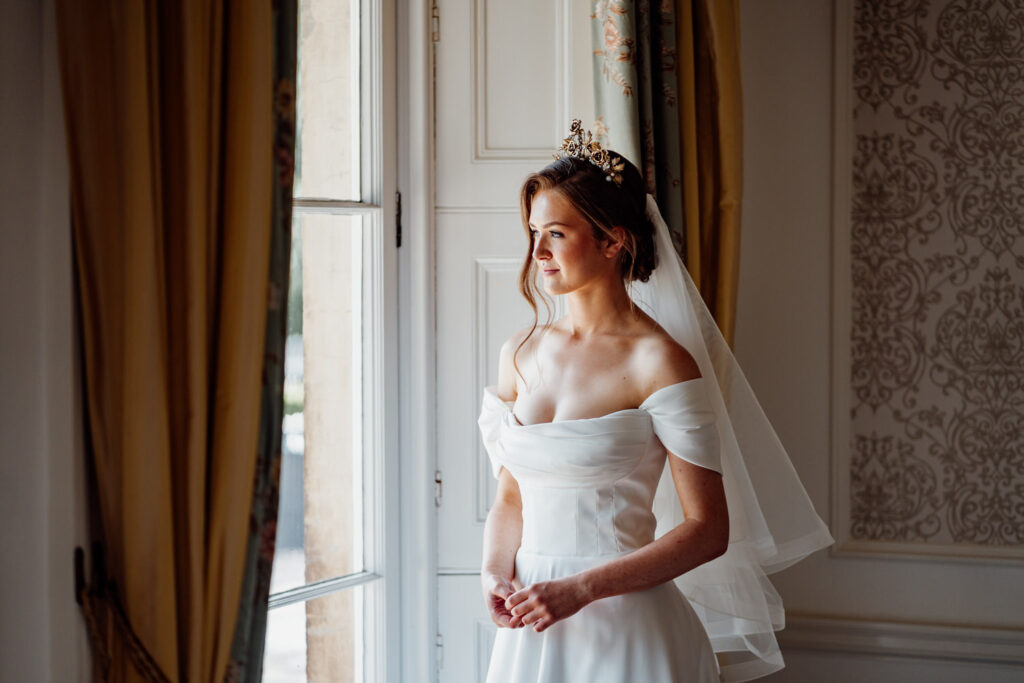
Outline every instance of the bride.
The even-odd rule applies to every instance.
[[[553,163],[525,179],[520,207],[530,246],[520,279],[520,290],[537,313],[537,277],[548,295],[566,295],[568,315],[546,325],[537,324],[513,336],[501,347],[498,386],[485,389],[479,427],[499,486],[485,526],[481,577],[486,605],[498,629],[488,675],[488,682],[585,681],[741,681],[764,675],[783,666],[772,631],[782,626],[781,602],[765,575],[831,542],[761,411],[744,411],[742,420],[753,422],[755,439],[769,432],[754,457],[770,465],[783,464],[766,485],[799,495],[789,501],[766,495],[784,511],[763,510],[753,490],[761,482],[748,472],[743,459],[753,457],[734,429],[734,408],[757,403],[701,302],[671,246],[667,230],[634,165],[600,146],[576,122]],[[786,519],[787,529],[771,528],[775,519]]]

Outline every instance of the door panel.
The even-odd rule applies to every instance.
[[[438,509],[439,627],[445,655],[440,680],[467,683],[483,679],[491,642],[484,634],[492,631],[478,588],[483,525],[495,488],[476,423],[484,386],[496,382],[499,349],[504,340],[533,321],[533,314],[518,292],[517,279],[527,245],[518,210],[518,191],[525,176],[549,163],[574,117],[593,122],[592,58],[589,34],[590,3],[583,0],[525,0],[513,3],[496,0],[445,0],[441,6],[440,42],[435,43],[436,229],[436,454],[442,482]],[[548,316],[542,306],[541,321]]]
[[[485,680],[491,650],[497,628],[490,619],[484,606],[478,574],[441,576],[438,581],[439,625],[442,638],[439,642],[438,657],[439,681],[443,683],[470,683]]]
[[[442,480],[441,506],[438,511],[438,564],[443,572],[479,571],[483,525],[494,490],[494,480],[486,460],[476,421],[480,407],[482,387],[496,382],[499,349],[505,339],[532,320],[532,312],[518,293],[517,281],[524,241],[517,213],[478,215],[468,214],[441,214],[436,222],[439,247],[437,327],[439,337],[437,363],[437,450]]]
[[[437,207],[515,207],[521,179],[548,161],[556,145],[566,135],[570,119],[578,117],[589,123],[593,118],[593,93],[589,31],[590,3],[579,0],[520,0],[514,3],[495,0],[451,0],[443,3],[440,40],[436,45],[435,117],[437,174],[436,199]]]

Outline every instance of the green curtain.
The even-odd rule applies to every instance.
[[[96,681],[231,681],[259,679],[276,511],[281,432],[285,298],[287,290],[294,113],[296,0],[140,2],[136,0],[57,0],[58,37],[69,166],[77,300],[80,323],[84,420],[92,486],[88,493],[98,516],[92,576],[78,591],[89,629]]]
[[[638,165],[672,232],[673,241],[728,343],[733,343],[737,291],[742,187],[742,109],[739,50],[739,17],[737,0],[596,0],[592,6],[592,33],[597,130],[611,147]]]

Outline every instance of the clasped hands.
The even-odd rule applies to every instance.
[[[575,576],[536,583],[524,588],[516,577],[511,580],[492,574],[485,574],[482,578],[483,588],[489,613],[493,622],[499,627],[516,628],[531,625],[536,632],[541,632],[553,624],[574,614],[591,601],[581,581]]]

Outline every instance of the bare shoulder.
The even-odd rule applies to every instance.
[[[510,401],[517,397],[516,362],[521,363],[529,355],[532,344],[531,337],[541,330],[542,326],[538,325],[535,331],[532,326],[519,330],[503,343],[500,350],[499,363],[498,394],[503,400]]]
[[[531,352],[539,334],[543,331],[544,326],[538,325],[535,329],[532,327],[527,327],[518,331],[508,338],[502,345],[500,351],[500,364],[504,365],[507,361],[508,366],[512,367],[513,357],[518,353],[518,359],[522,359]]]
[[[659,327],[657,330],[638,339],[632,355],[633,369],[645,396],[666,386],[696,378],[701,376],[700,368],[690,352]]]

